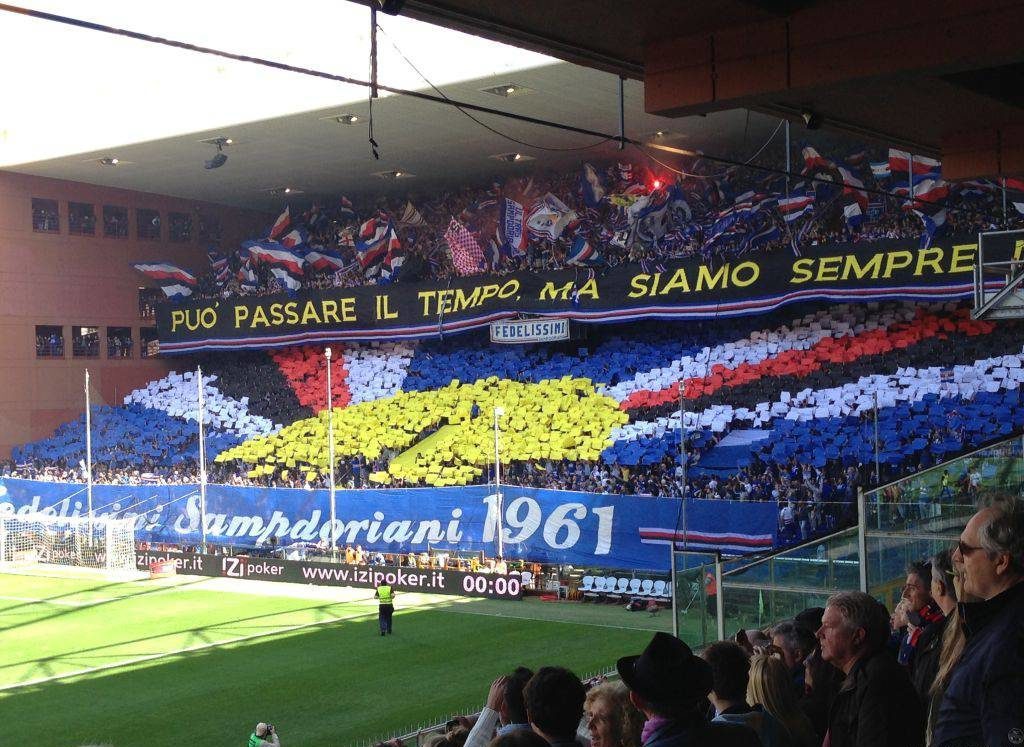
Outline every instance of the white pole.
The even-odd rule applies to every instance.
[[[207,551],[206,512],[206,486],[207,480],[204,435],[204,389],[201,366],[197,366],[197,382],[199,445],[199,469],[200,491],[200,517],[202,537],[201,551],[204,555]]]
[[[724,592],[721,553],[715,552],[715,578],[717,594],[716,595],[716,606],[717,632],[718,640],[725,640],[724,625]]]
[[[324,352],[327,368],[327,396],[328,418],[328,443],[329,465],[329,495],[331,528],[330,530],[332,559],[337,557],[336,528],[336,497],[335,454],[333,420],[333,408],[331,374],[332,351],[330,347],[326,347]]]
[[[672,591],[671,600],[672,624],[672,636],[679,637],[679,626],[677,604],[677,593],[676,595],[677,583],[676,551],[674,538],[669,546],[670,550],[670,582]]]
[[[86,368],[84,382],[86,421],[86,458],[87,504],[89,520],[89,533],[91,542],[93,512],[93,478],[91,444],[91,403],[89,387],[90,383],[90,374]]]
[[[874,446],[875,468],[875,487],[879,486],[881,481],[880,472],[880,458],[879,454],[880,450],[879,436],[878,401],[878,394],[876,390],[873,394],[874,398],[874,411],[873,415],[874,425]]]
[[[677,382],[678,386],[680,423],[680,451],[681,475],[680,496],[682,504],[683,546],[684,552],[688,547],[688,531],[686,502],[687,498],[688,462],[688,454],[686,448],[685,439],[687,434],[685,426],[685,412],[683,390],[683,381],[681,377]],[[674,556],[675,547],[675,538],[672,545]]]
[[[499,433],[499,419],[504,413],[504,409],[497,405],[494,409],[494,437],[495,459],[495,479],[497,518],[496,524],[497,532],[497,553],[498,557],[503,559],[503,524],[502,520],[503,506],[501,489],[500,472]]]

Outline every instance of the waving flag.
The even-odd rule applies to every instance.
[[[941,161],[918,155],[913,155],[906,151],[895,149],[889,149],[889,169],[894,174],[905,174],[909,171],[911,158],[913,161],[913,175],[932,175],[933,178],[938,177],[941,172]]]
[[[390,221],[381,215],[379,215],[366,221],[360,226],[356,242],[356,252],[360,266],[368,276],[375,274],[379,265],[383,262],[388,250],[389,236],[391,226]]]
[[[404,225],[416,227],[422,227],[428,224],[421,214],[410,201],[407,201],[402,216],[398,221],[400,225]]]
[[[349,224],[357,220],[357,216],[352,203],[347,197],[342,196],[339,201],[337,212],[339,222],[343,224]]]
[[[580,180],[580,186],[584,204],[594,209],[600,205],[606,194],[606,190],[602,179],[600,175],[593,165],[586,163],[583,166],[583,171]]]
[[[821,155],[814,147],[807,146],[802,149],[802,154],[805,164],[803,174],[808,175],[814,175],[820,172],[833,172],[837,167],[835,162]]]
[[[283,267],[271,267],[271,272],[283,290],[290,291],[296,291],[302,288],[302,284],[301,280],[293,276],[288,270]]]
[[[779,227],[774,221],[769,218],[767,213],[761,213],[761,219],[762,225],[754,229],[754,231],[748,235],[743,244],[745,250],[758,249],[768,244],[781,238],[781,231]]]
[[[509,197],[502,198],[497,234],[502,253],[508,256],[517,257],[525,254],[528,246],[528,236],[526,220],[526,212],[522,203]]]
[[[192,287],[174,282],[160,283],[160,287],[168,299],[178,299],[187,297],[191,295],[193,291]]]
[[[219,271],[228,264],[228,258],[217,251],[212,249],[206,253],[210,262],[211,268],[215,273]]]
[[[383,261],[381,265],[380,275],[378,282],[382,284],[394,282],[398,278],[399,272],[405,261],[405,253],[397,233],[393,225],[391,225],[388,232],[387,243],[387,250]]]
[[[570,249],[567,253],[565,262],[566,266],[595,267],[601,266],[606,263],[600,253],[596,250],[582,233],[576,236]]]
[[[891,176],[891,171],[890,164],[887,160],[882,162],[871,162],[870,164],[872,175],[877,179],[887,178]]]
[[[444,239],[450,248],[453,266],[460,275],[470,275],[478,273],[484,268],[485,262],[482,250],[473,235],[453,217],[444,235]]]
[[[282,213],[277,219],[269,231],[267,238],[273,241],[275,241],[287,231],[291,223],[290,210],[290,206],[286,206],[285,210]]]
[[[947,219],[945,202],[949,194],[949,186],[943,179],[927,179],[914,187],[914,197],[919,198],[904,206],[904,210],[909,209],[920,218],[924,227],[924,232],[921,237],[921,248],[928,248],[936,236],[945,229]]]
[[[345,267],[345,262],[341,256],[335,253],[318,249],[307,252],[304,258],[306,266],[317,272],[332,271],[336,271]]]
[[[264,264],[269,266],[282,268],[295,277],[302,277],[304,261],[300,255],[285,248],[279,243],[266,241],[262,242],[252,241],[243,242],[243,247],[248,250],[251,264]]]
[[[131,266],[141,273],[159,282],[173,282],[186,286],[195,286],[197,282],[196,277],[186,270],[170,263],[163,262],[159,263],[136,263]]]
[[[308,232],[303,228],[296,228],[281,237],[279,243],[288,250],[298,250],[304,248],[308,240]]]
[[[242,264],[236,274],[236,278],[244,289],[253,289],[257,287],[258,283],[258,279],[255,272],[252,268],[250,259],[246,259]]]
[[[991,180],[982,178],[982,179],[967,180],[950,185],[951,192],[955,190],[962,198],[979,198],[991,201],[999,186]]]
[[[803,216],[813,212],[815,198],[812,194],[803,196],[796,196],[789,198],[779,199],[778,204],[779,212],[787,223],[794,222]]]
[[[568,224],[577,219],[578,215],[551,193],[548,193],[534,205],[527,220],[527,228],[529,233],[539,239],[557,240]]]

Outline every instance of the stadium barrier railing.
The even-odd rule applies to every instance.
[[[804,608],[822,606],[832,592],[863,589],[891,608],[900,599],[909,563],[926,559],[956,542],[964,525],[976,510],[979,500],[990,494],[1024,494],[1024,435],[1018,434],[858,495],[858,517],[854,526],[764,554],[735,557],[706,556],[695,566],[690,552],[675,552],[673,629],[696,650],[745,629],[761,628],[789,618]]]

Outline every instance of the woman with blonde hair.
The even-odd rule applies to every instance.
[[[584,717],[590,736],[591,747],[640,747],[644,716],[630,701],[628,687],[621,681],[604,682],[592,688],[587,692],[584,708]]]
[[[784,662],[780,657],[766,653],[758,653],[751,657],[746,700],[750,706],[759,705],[786,729],[795,747],[816,747],[820,744],[810,721],[800,708],[792,686],[792,682]]]

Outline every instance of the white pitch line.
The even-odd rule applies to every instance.
[[[174,651],[147,655],[121,661],[7,685],[0,686],[0,692],[9,691],[46,683],[95,673],[174,656],[186,653],[233,644],[341,621],[375,617],[375,615],[362,614],[345,617],[337,617],[324,620],[284,627],[274,630],[227,639],[211,643],[198,644]]]
[[[53,600],[44,598],[40,598],[13,596],[0,595],[0,600],[16,601],[23,602],[52,605],[74,607],[84,607],[107,602],[115,601],[120,598],[104,598],[79,602],[63,600]],[[4,611],[0,608],[0,612]]]

